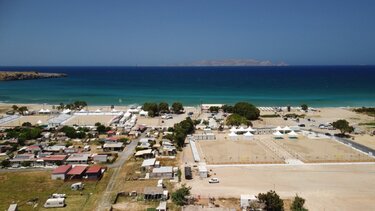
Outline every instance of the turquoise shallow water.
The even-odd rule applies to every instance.
[[[304,102],[312,106],[375,106],[375,66],[289,66],[287,67],[21,67],[2,67],[1,70],[37,70],[43,72],[60,72],[69,74],[67,78],[20,81],[6,81],[0,82],[0,101],[12,103],[65,103],[77,100],[84,100],[93,105],[127,104],[140,103],[147,101],[165,101],[169,102],[180,101],[187,105],[196,105],[202,103],[234,103],[238,101],[248,101],[258,105],[271,106],[299,105]]]

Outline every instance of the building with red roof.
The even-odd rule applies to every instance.
[[[82,178],[82,177],[84,174],[87,168],[87,166],[76,166],[72,168],[67,174],[68,177],[70,177],[70,179],[75,179]]]
[[[87,169],[86,173],[85,173],[88,179],[96,179],[96,180],[101,178],[102,174],[102,167],[97,165],[93,165],[95,166],[92,166]]]
[[[66,160],[68,156],[66,155],[50,155],[42,158],[46,166],[59,165],[63,164]]]
[[[72,165],[62,165],[60,166],[53,170],[53,171],[51,175],[51,179],[56,180],[56,179],[60,179],[65,180],[67,176],[67,173],[72,169]]]

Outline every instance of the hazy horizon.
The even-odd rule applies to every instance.
[[[59,2],[42,0],[27,1],[23,0],[10,1],[0,0],[0,66],[171,66],[205,60],[232,59],[253,59],[277,63],[284,62],[290,65],[374,65],[375,43],[373,39],[375,32],[374,14],[375,1],[303,1],[291,0],[279,2],[269,1],[200,1],[178,2],[169,0],[156,2],[142,1],[113,1],[107,2],[92,0],[73,1],[69,0]]]

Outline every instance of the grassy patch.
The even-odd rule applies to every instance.
[[[18,172],[0,173],[0,199],[0,210],[6,210],[12,202],[18,203],[20,210],[76,210],[94,210],[99,198],[105,189],[112,172],[108,170],[100,181],[84,181],[85,187],[83,191],[72,191],[70,188],[71,184],[78,181],[69,181],[65,182],[60,180],[51,180],[49,171],[27,172]],[[67,195],[66,202],[67,206],[64,208],[50,209],[52,208],[47,209],[43,208],[44,203],[52,193],[64,193]],[[34,198],[38,198],[38,204],[35,209],[33,209],[33,205],[26,204],[26,202]]]
[[[20,210],[32,210],[32,206],[25,203],[32,199],[38,198],[38,207],[42,206],[50,194],[54,193],[63,185],[63,181],[53,180],[50,179],[50,171],[38,171],[36,172],[9,172],[0,174],[0,210],[6,210],[11,203],[18,203]]]

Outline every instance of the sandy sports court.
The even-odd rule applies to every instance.
[[[206,140],[198,141],[197,144],[198,150],[202,159],[206,159],[205,160],[207,164],[246,164],[269,163],[285,163],[278,156],[271,151],[264,147],[256,140],[241,140],[233,141],[229,139],[225,139],[225,135],[220,134],[216,136],[217,140],[204,141]]]
[[[54,116],[51,115],[34,115],[30,116],[22,116],[19,118],[13,121],[5,123],[0,126],[9,127],[22,126],[23,123],[28,122],[29,122],[34,125],[37,124],[38,121],[41,121],[43,125],[44,124],[47,124],[47,121]]]
[[[220,184],[209,184],[207,179],[199,179],[196,175],[193,180],[186,181],[187,185],[193,187],[191,191],[193,195],[199,195],[202,197],[238,197],[242,194],[254,194],[263,193],[273,189],[283,198],[292,198],[297,194],[306,199],[306,205],[309,210],[325,210],[334,211],[357,210],[366,211],[375,210],[375,204],[373,200],[375,197],[375,181],[374,179],[375,165],[371,164],[341,165],[332,165],[310,164],[312,165],[292,166],[263,166],[261,165],[253,167],[210,167],[211,173],[220,180]]]
[[[95,124],[95,123],[99,122],[104,125],[108,126],[111,120],[115,117],[117,117],[114,115],[75,115],[71,118],[66,122],[65,121],[65,125],[70,125],[70,126],[74,125],[85,126],[94,126]]]
[[[275,144],[276,143],[291,154],[295,156],[299,159],[306,163],[323,162],[362,162],[375,161],[375,159],[370,157],[365,154],[351,148],[334,140],[330,139],[309,139],[300,135],[299,139],[288,139],[274,140]]]

